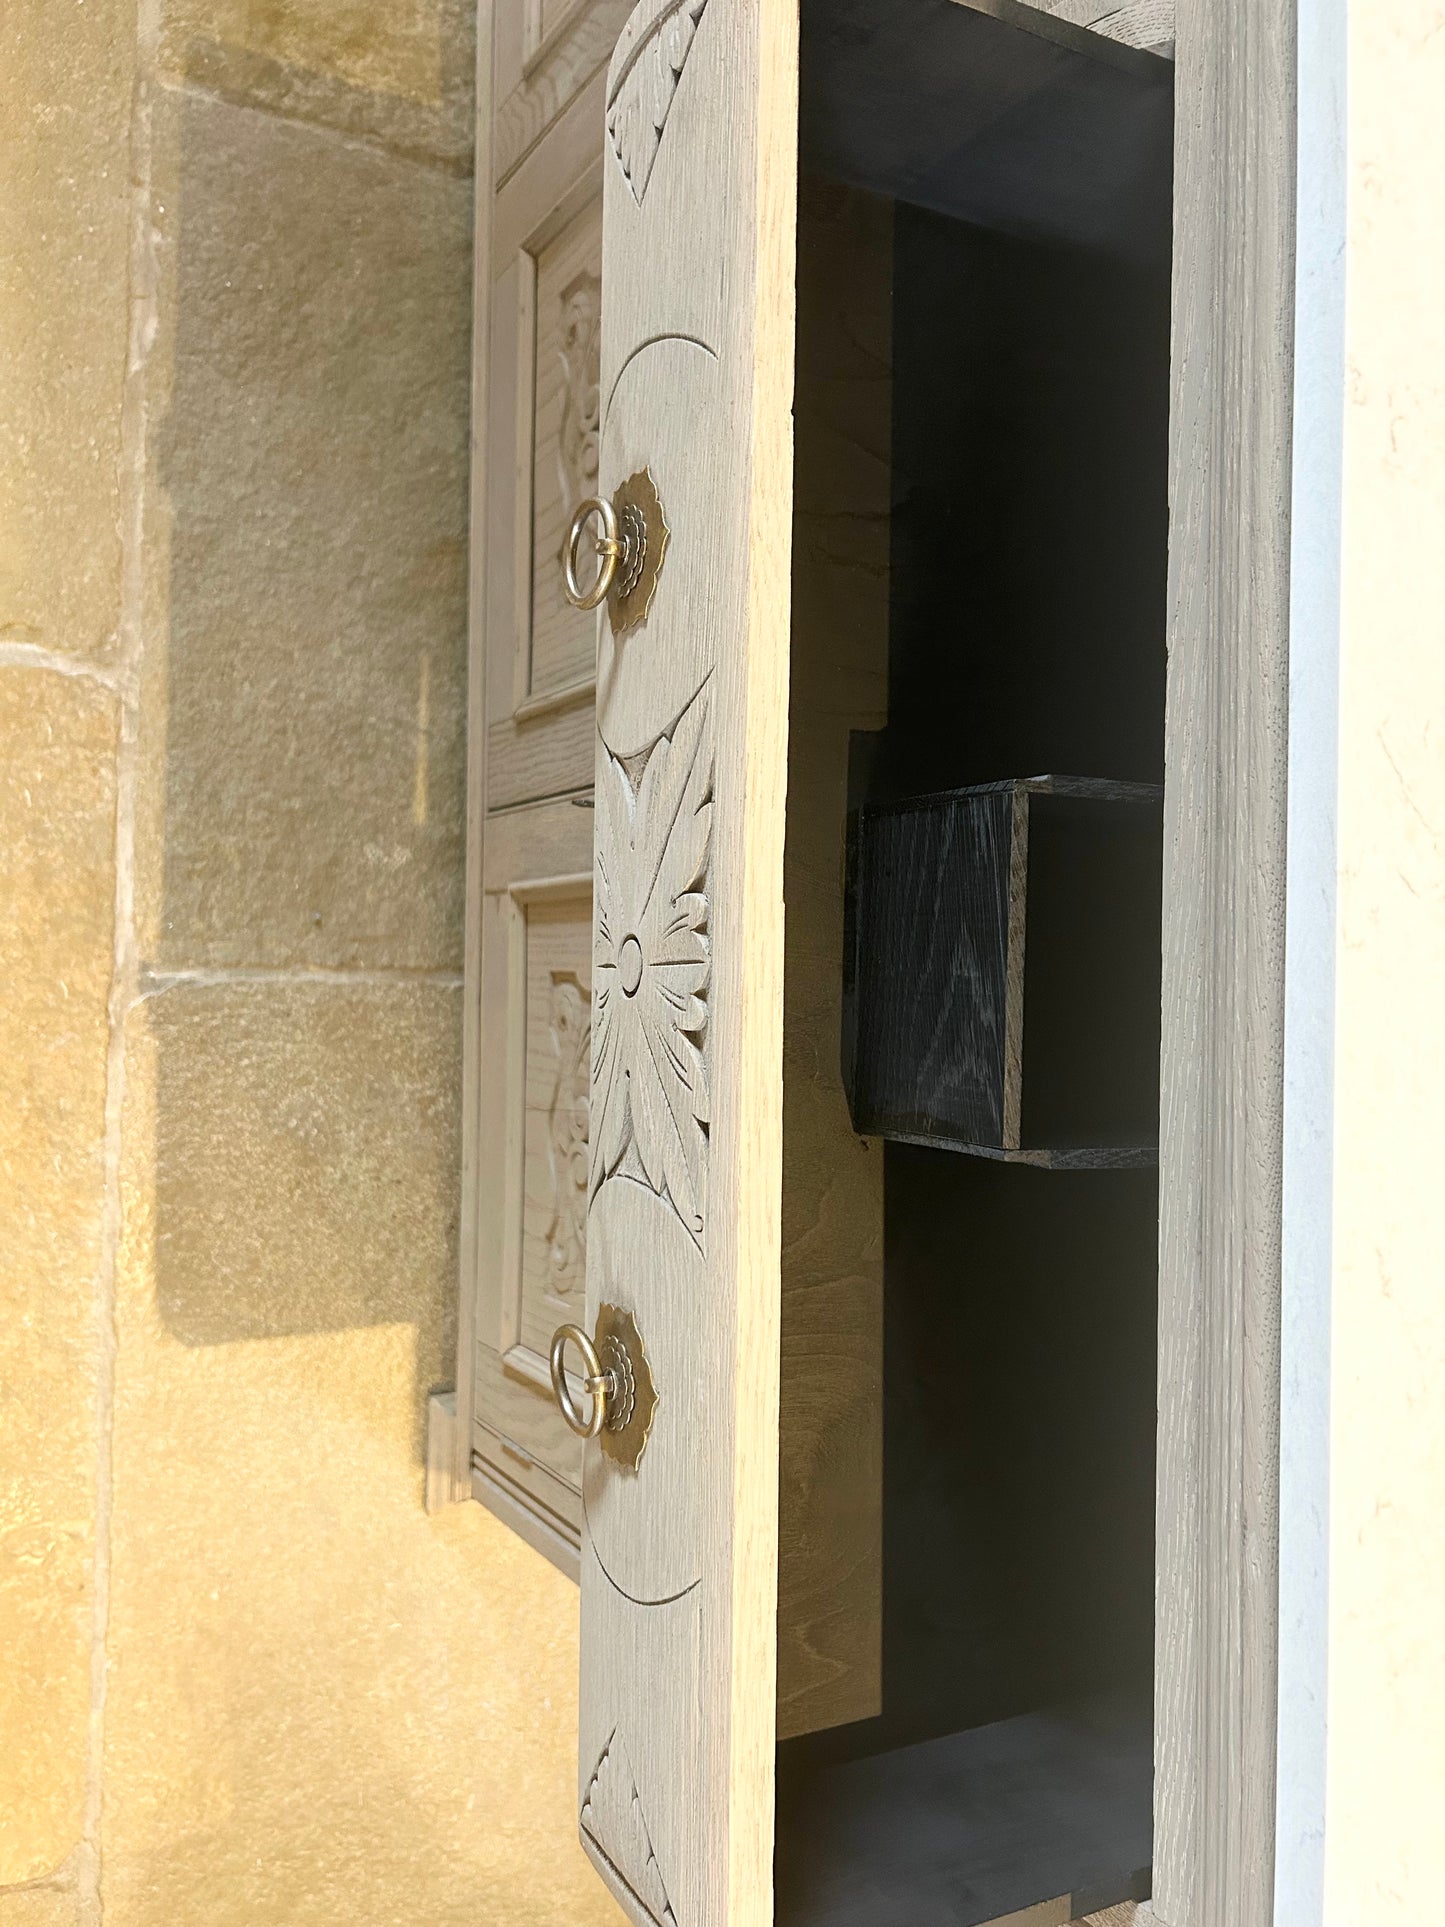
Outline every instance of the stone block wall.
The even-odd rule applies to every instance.
[[[422,1512],[424,1403],[453,1370],[459,1146],[473,25],[466,0],[9,0],[0,12],[0,1274],[0,1927],[376,1927],[615,1920],[574,1841],[576,1592],[477,1506]]]

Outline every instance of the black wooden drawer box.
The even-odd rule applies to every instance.
[[[1053,1167],[1150,1163],[1157,1156],[1162,792],[1151,786],[1047,775],[860,808],[851,824],[844,1008],[844,1072],[855,1128],[860,1133]]]

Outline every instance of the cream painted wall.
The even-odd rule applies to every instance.
[[[1324,1918],[1329,1927],[1415,1927],[1438,1916],[1445,1887],[1445,1100],[1445,7],[1440,0],[1394,0],[1348,8],[1346,352],[1342,516],[1328,1632],[1329,1649]]]
[[[1445,1133],[1445,270],[1445,9],[1437,0],[1374,6],[1304,0],[1301,9],[1300,251],[1291,678],[1290,994],[1287,1035],[1279,1814],[1276,1927],[1401,1927],[1437,1917],[1445,1873],[1445,1199],[1439,1172]]]
[[[547,1926],[618,1919],[575,1844],[576,1590],[477,1506],[422,1512],[425,1398],[451,1374],[456,1293],[473,53],[464,0],[9,0],[0,11],[0,1314],[0,1927]]]

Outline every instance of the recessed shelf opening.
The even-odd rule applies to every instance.
[[[878,453],[847,419],[854,391],[809,360],[839,310],[831,293],[855,223],[857,276],[885,276],[891,374],[885,723],[854,734],[847,779],[854,859],[842,956],[846,1033],[872,968],[891,998],[863,1092],[856,1035],[837,1037],[855,1122],[883,1159],[882,1693],[878,1715],[779,1744],[776,1878],[779,1927],[971,1927],[1052,1900],[1076,1915],[1147,1894],[1151,1859],[1160,817],[1164,749],[1172,66],[1164,58],[1104,41],[1007,0],[806,0],[803,6],[794,669],[795,705],[829,700],[828,569],[846,600],[850,560],[879,530],[819,532],[812,477]],[[867,849],[874,900],[858,889],[859,840]],[[790,835],[809,793],[790,778]],[[966,935],[993,931],[965,969]],[[1016,838],[1035,809],[1025,864]]]

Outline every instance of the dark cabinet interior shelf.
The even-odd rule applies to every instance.
[[[975,1927],[1024,1911],[1040,1898],[1068,1898],[1074,1918],[1126,1899],[1148,1898],[1152,1759],[1148,1709],[1110,1698],[1086,1705],[1023,1715],[893,1752],[834,1764],[779,1792],[778,1915],[796,1927]]]

